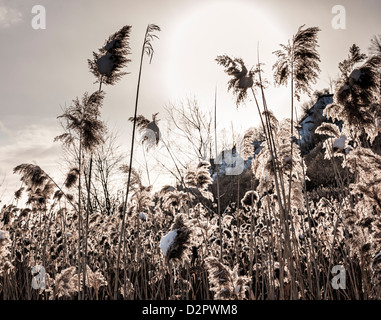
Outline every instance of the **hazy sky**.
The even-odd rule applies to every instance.
[[[71,100],[87,91],[92,92],[98,88],[87,66],[87,59],[92,57],[92,53],[102,46],[106,38],[124,25],[132,25],[130,63],[126,69],[130,73],[113,87],[104,87],[106,94],[102,115],[111,129],[119,131],[122,145],[128,146],[131,133],[131,126],[126,119],[133,115],[139,57],[146,26],[151,22],[161,26],[160,39],[153,42],[155,53],[152,64],[144,63],[139,112],[147,117],[157,111],[164,118],[163,107],[169,103],[184,99],[188,96],[195,96],[203,108],[211,109],[214,102],[214,89],[218,89],[218,120],[220,128],[234,124],[234,128],[241,131],[259,123],[253,102],[248,99],[247,104],[236,111],[232,95],[226,92],[227,77],[213,59],[220,54],[242,57],[249,68],[256,63],[258,42],[267,79],[272,80],[271,66],[275,63],[275,56],[271,53],[278,48],[279,43],[286,43],[302,24],[320,27],[319,40],[322,71],[316,89],[327,87],[329,77],[334,78],[338,74],[337,64],[347,56],[349,46],[356,42],[366,53],[372,36],[381,33],[381,0],[350,1],[274,0],[263,1],[253,0],[194,0],[190,1],[176,0],[147,1],[117,0],[102,1],[92,0],[41,1],[29,0],[0,0],[0,40],[1,44],[0,65],[1,75],[0,90],[0,181],[5,175],[5,181],[0,190],[0,194],[16,191],[19,177],[12,174],[12,168],[21,163],[36,163],[54,176],[57,171],[57,162],[62,153],[59,143],[53,143],[53,138],[62,132],[56,117],[62,113],[62,107],[70,105]],[[289,97],[287,87],[274,90],[271,86],[267,91],[269,106],[280,119],[289,115]],[[32,7],[37,4],[46,7],[46,30],[36,30],[32,28]],[[346,30],[336,30],[332,28],[332,7],[339,4],[346,8]]]

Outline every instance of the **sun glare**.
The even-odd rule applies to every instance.
[[[267,77],[271,76],[271,66],[275,60],[272,54],[278,44],[288,38],[272,19],[271,20],[264,10],[256,4],[224,2],[219,2],[197,7],[184,18],[182,23],[175,33],[172,40],[172,48],[169,71],[167,77],[167,83],[172,99],[182,99],[190,95],[195,95],[200,102],[210,105],[213,101],[215,87],[218,87],[218,107],[222,122],[229,126],[231,120],[238,120],[241,125],[245,127],[253,125],[253,117],[258,118],[254,108],[248,108],[236,111],[232,108],[233,100],[232,95],[226,92],[227,78],[220,66],[214,61],[218,54],[226,54],[242,58],[251,67],[257,63],[257,47],[259,43],[261,62],[265,63],[264,70]],[[279,106],[280,101],[273,99],[275,105]],[[241,115],[242,111],[246,115],[243,122]]]
[[[247,302],[286,300],[381,300],[381,112],[381,26],[379,16],[381,0],[347,1],[338,6],[331,1],[238,0],[148,1],[117,0],[107,1],[44,1],[38,6],[20,4],[21,0],[0,1],[0,36],[10,50],[3,50],[0,68],[5,76],[1,83],[0,136],[0,300],[124,300],[131,318],[183,315],[237,315],[254,310]],[[23,17],[19,24],[11,20],[14,12]]]

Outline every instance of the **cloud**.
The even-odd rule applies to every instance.
[[[4,144],[0,146],[0,200],[4,203],[11,201],[13,192],[20,187],[20,176],[13,174],[13,168],[22,163],[32,163],[37,164],[49,173],[53,178],[60,178],[60,156],[62,155],[61,144],[53,142],[54,137],[60,133],[59,128],[51,125],[45,125],[41,123],[39,125],[35,124],[23,126],[22,128],[11,132],[12,137]],[[5,182],[1,184],[4,174],[5,176]],[[0,131],[5,129],[0,124],[0,126]]]
[[[11,131],[4,125],[2,121],[0,121],[0,130],[4,133],[9,137],[12,137],[13,136]]]
[[[22,21],[22,13],[19,11],[13,8],[8,7],[4,5],[0,5],[0,28],[9,28],[9,27]]]

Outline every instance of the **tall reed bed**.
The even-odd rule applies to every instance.
[[[336,183],[311,190],[307,189],[307,165],[294,133],[298,130],[292,114],[295,104],[291,103],[291,119],[278,120],[267,104],[266,85],[259,57],[257,65],[249,70],[242,59],[219,55],[216,60],[230,77],[227,88],[233,91],[238,107],[251,93],[260,119],[264,138],[259,152],[254,156],[251,134],[245,135],[245,155],[252,160],[248,173],[240,177],[236,200],[222,208],[220,188],[228,179],[217,172],[216,180],[209,161],[192,162],[186,169],[179,166],[171,146],[161,135],[156,112],[150,121],[137,111],[144,54],[152,60],[154,32],[161,30],[155,25],[148,25],[142,49],[134,115],[130,117],[133,127],[130,157],[127,165],[118,166],[112,153],[103,152],[106,147],[106,127],[99,117],[105,95],[101,84],[112,85],[124,74],[122,70],[127,64],[129,27],[125,27],[110,37],[88,63],[99,84],[98,90],[75,100],[60,116],[65,132],[57,138],[75,155],[65,180],[60,184],[36,164],[21,164],[13,169],[20,176],[22,185],[15,193],[13,204],[4,205],[0,213],[0,299],[70,300],[151,299],[157,300],[182,299],[192,300],[227,299],[269,300],[274,299],[380,299],[380,295],[381,181],[381,156],[372,150],[380,128],[380,54],[364,55],[357,46],[351,46],[348,58],[339,64],[341,75],[335,90],[334,103],[325,109],[324,116],[341,121],[341,125],[325,122],[315,131],[324,141],[324,157],[331,163]],[[308,90],[318,71],[318,60],[316,36],[318,29],[301,27],[291,42],[276,54],[280,59],[274,67],[276,83],[281,84],[291,81],[291,99]],[[142,143],[147,144],[147,151],[162,144],[170,156],[177,171],[178,184],[162,186],[161,191],[153,192],[153,186],[144,184],[141,174],[133,163],[135,131],[143,133]],[[334,266],[341,266],[346,272],[345,288],[337,289],[332,283]],[[111,184],[110,173],[125,177],[123,187],[115,190]],[[241,197],[240,189],[245,183],[249,186]],[[218,109],[216,93],[215,116]]]

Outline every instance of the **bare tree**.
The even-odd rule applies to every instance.
[[[116,210],[117,204],[115,200],[117,197],[117,192],[122,185],[123,181],[117,181],[120,175],[119,168],[122,162],[123,158],[122,154],[119,150],[120,146],[116,144],[117,134],[111,133],[106,135],[105,142],[101,145],[93,156],[94,160],[94,178],[92,192],[93,197],[98,206],[100,207],[101,211],[109,215],[113,214]]]
[[[380,56],[381,54],[381,35],[375,35],[371,40],[371,44],[369,48],[369,51],[371,55],[376,55]]]
[[[188,160],[194,160],[195,158],[199,161],[211,158],[212,142],[211,136],[212,132],[212,111],[202,111],[196,98],[187,98],[185,102],[181,102],[177,105],[170,103],[165,109],[168,115],[168,121],[169,133],[176,138],[171,143],[171,145],[178,148],[187,155]],[[186,145],[182,143],[181,145],[176,141],[183,141],[184,138],[187,143]],[[179,139],[180,136],[183,139]]]

